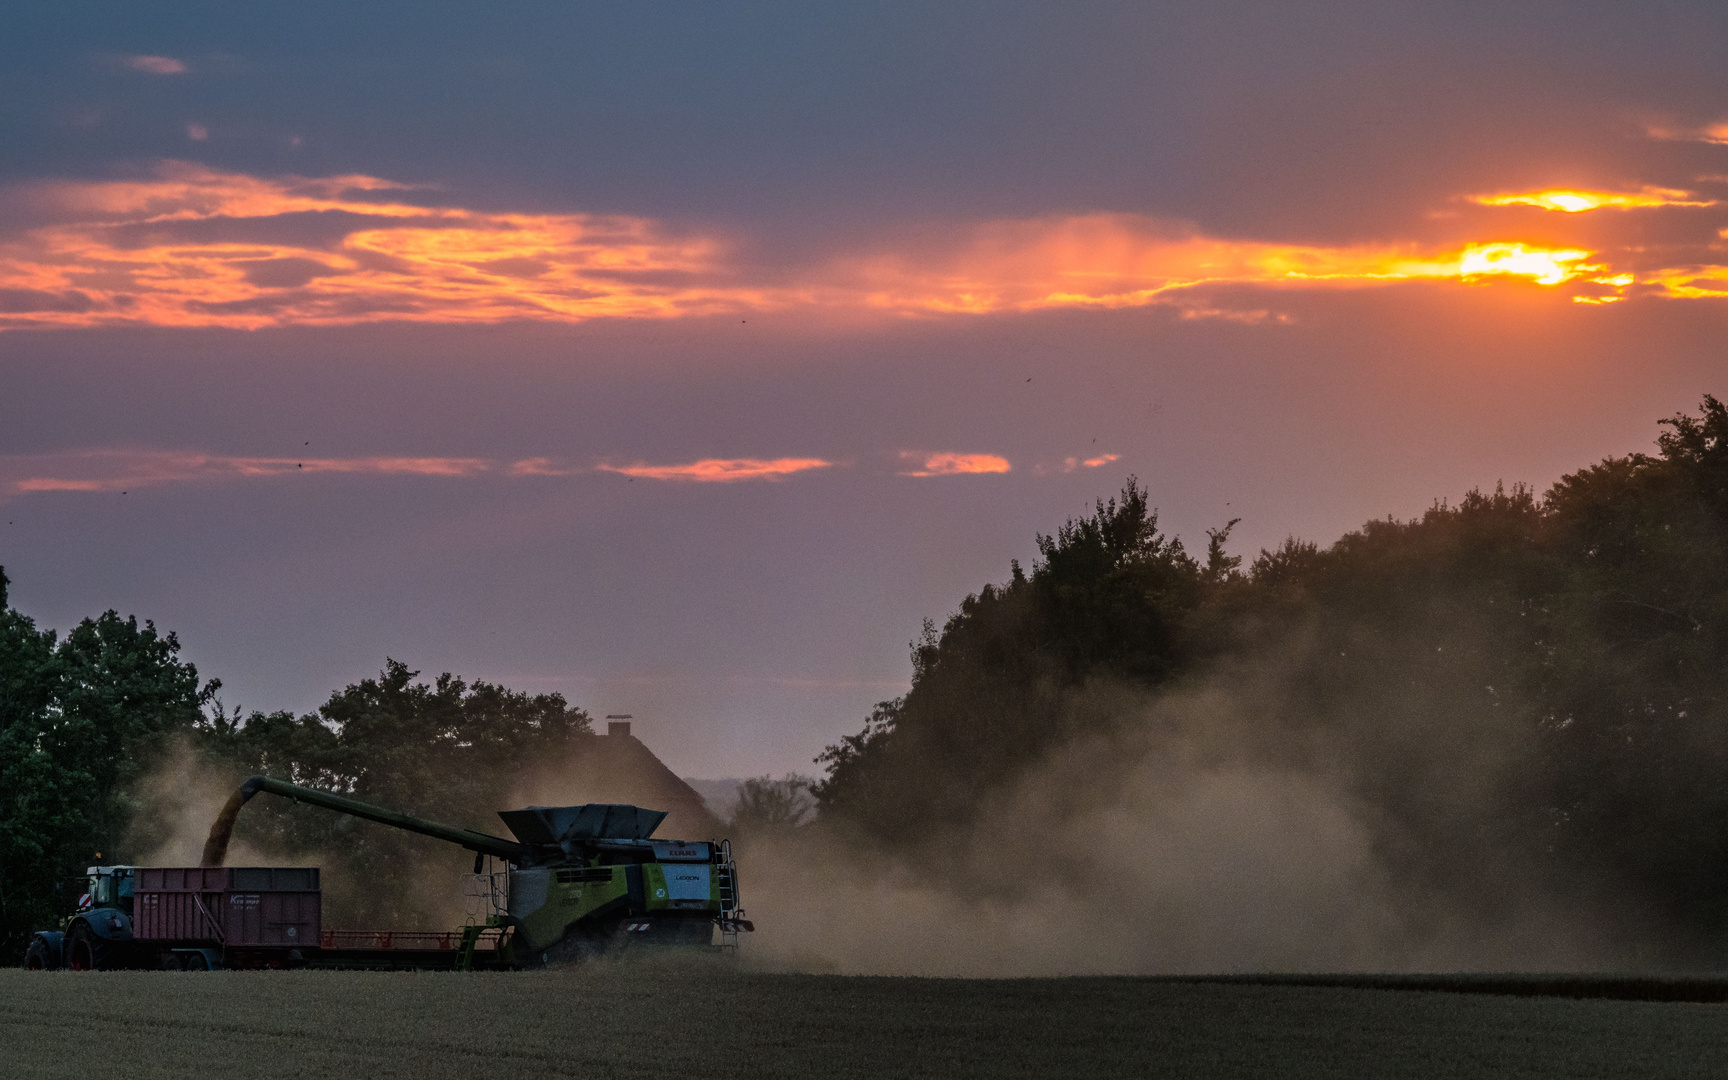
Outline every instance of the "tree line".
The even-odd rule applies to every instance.
[[[893,851],[931,855],[964,834],[978,813],[1052,755],[1079,739],[1146,738],[1176,700],[1228,701],[1207,716],[1250,752],[1330,770],[1373,825],[1378,854],[1401,875],[1490,910],[1516,879],[1663,927],[1677,951],[1728,958],[1728,493],[1728,408],[1706,396],[1699,411],[1662,420],[1654,453],[1611,458],[1565,476],[1539,496],[1524,486],[1474,492],[1412,520],[1373,520],[1327,547],[1293,539],[1243,565],[1223,549],[1234,521],[1212,532],[1200,558],[1160,531],[1147,491],[1131,478],[1121,492],[1039,540],[1036,564],[967,597],[939,629],[930,622],[913,646],[910,692],[877,706],[861,730],[828,748],[816,794],[824,819]]]

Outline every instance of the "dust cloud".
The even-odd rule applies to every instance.
[[[560,760],[536,762],[520,768],[508,807],[576,805],[586,803],[625,803],[669,812],[655,835],[671,839],[705,839],[713,836],[724,826],[696,793],[662,763],[643,742],[628,734],[611,734],[589,737],[577,751]]]
[[[122,845],[123,860],[136,865],[188,867],[211,865],[321,868],[324,929],[365,930],[450,930],[475,914],[463,886],[471,855],[447,844],[287,802],[267,795],[253,797],[228,824],[232,832],[221,862],[205,863],[215,825],[232,805],[245,774],[204,756],[183,740],[171,743],[132,791],[136,808]],[[313,823],[317,830],[309,835],[349,837],[320,844],[296,843],[291,823],[296,819]],[[364,829],[371,842],[354,835]]]
[[[1627,934],[1603,896],[1555,877],[1506,850],[1491,825],[1502,807],[1500,784],[1519,759],[1503,742],[1450,716],[1438,734],[1439,717],[1378,717],[1373,732],[1349,732],[1277,712],[1268,695],[1275,672],[1242,680],[1149,700],[1117,689],[1093,687],[1075,707],[1118,715],[1113,732],[1062,747],[989,802],[969,825],[913,852],[888,853],[824,825],[743,839],[738,848],[743,900],[758,929],[744,949],[751,965],[770,970],[951,976],[1258,972],[1602,970],[1647,964],[1648,945]]]
[[[1069,741],[992,793],[969,820],[910,850],[866,842],[837,820],[734,833],[744,904],[757,929],[741,950],[747,965],[762,970],[951,976],[1256,972],[1647,969],[1661,962],[1636,910],[1609,882],[1569,879],[1508,838],[1531,760],[1517,726],[1438,696],[1411,707],[1377,706],[1397,696],[1400,674],[1323,714],[1292,685],[1304,662],[1221,670],[1199,685],[1156,695],[1097,684],[1073,693],[1066,707],[1087,717],[1088,736]],[[323,865],[327,926],[448,928],[463,921],[458,855],[435,842],[383,831],[377,838],[402,847],[385,872],[364,876],[357,849],[269,851],[246,841],[276,834],[245,822],[264,808],[243,811],[230,865]],[[607,736],[579,758],[520,772],[511,805],[620,801],[674,811],[660,835],[707,839],[727,832],[671,775],[634,738]],[[140,787],[130,846],[142,864],[196,865],[212,822],[241,779],[179,746]]]
[[[183,739],[171,742],[132,792],[135,806],[123,844],[123,852],[134,865],[185,867],[201,866],[213,825],[234,795],[243,777],[211,764]],[[224,843],[225,860],[212,865],[261,866],[315,866],[317,861],[266,850],[242,840]]]

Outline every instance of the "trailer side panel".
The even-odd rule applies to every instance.
[[[321,930],[321,895],[317,868],[204,867],[172,868],[139,868],[135,890],[134,934],[138,940],[165,942],[204,941],[227,947],[274,946],[282,947],[317,946]]]

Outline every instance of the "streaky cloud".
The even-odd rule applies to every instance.
[[[1661,249],[1560,245],[1501,235],[1439,245],[1392,241],[1330,246],[1211,236],[1186,223],[1130,214],[1096,213],[924,228],[868,251],[837,251],[799,265],[749,264],[718,232],[676,231],[652,219],[619,215],[505,213],[426,203],[432,195],[396,181],[364,175],[265,178],[171,161],[139,179],[42,183],[0,192],[0,199],[26,208],[23,225],[0,235],[0,329],[121,326],[262,328],[394,322],[493,324],[514,321],[573,323],[603,318],[672,319],[758,311],[806,312],[833,317],[959,317],[1058,309],[1102,310],[1162,306],[1181,317],[1273,325],[1291,321],[1267,300],[1286,291],[1377,288],[1413,282],[1473,284],[1519,280],[1592,304],[1641,295],[1686,299],[1721,294],[1711,282],[1728,273],[1713,237]],[[1491,206],[1526,205],[1563,210],[1716,205],[1685,191],[1647,186],[1631,193],[1564,189],[1466,197]]]
[[[1558,188],[1527,192],[1508,192],[1468,196],[1467,201],[1486,206],[1528,206],[1566,213],[1580,213],[1603,209],[1630,210],[1673,206],[1682,207],[1711,207],[1719,204],[1719,200],[1699,198],[1694,192],[1646,185],[1635,191],[1608,191],[1571,188]]]
[[[55,454],[0,457],[0,497],[49,492],[110,492],[174,483],[261,478],[298,474],[370,474],[460,478],[478,475],[494,468],[490,461],[480,458],[383,456],[343,458],[227,456],[178,451],[119,449],[97,449]]]
[[[517,319],[572,322],[599,317],[672,317],[762,306],[762,298],[746,290],[712,288],[704,282],[721,271],[722,244],[711,236],[675,236],[648,219],[615,215],[490,213],[449,206],[420,206],[391,197],[409,186],[369,176],[260,178],[171,161],[144,180],[39,184],[10,194],[52,222],[0,238],[0,289],[54,299],[41,304],[10,303],[0,315],[0,327],[142,325],[240,328],[400,321],[493,323]],[[229,238],[196,239],[186,228],[202,223],[226,226]],[[259,273],[272,266],[300,268],[298,279]],[[331,239],[329,216],[356,215]]]
[[[775,481],[803,472],[834,467],[836,462],[809,457],[707,459],[668,465],[602,463],[590,466],[567,464],[547,456],[505,462],[485,458],[434,456],[281,457],[219,455],[188,451],[121,448],[97,448],[49,454],[0,456],[0,499],[35,493],[66,492],[116,492],[167,484],[265,479],[320,474],[399,476],[463,479],[489,475],[506,478],[567,477],[605,472],[646,479],[703,482]]]
[[[579,474],[588,470],[563,465],[547,457],[534,457],[516,461],[511,464],[507,471],[509,476],[565,477]]]
[[[764,459],[744,458],[726,459],[710,458],[683,464],[655,465],[640,462],[628,465],[601,464],[596,469],[630,477],[669,481],[706,482],[723,483],[756,480],[780,480],[797,473],[834,467],[835,462],[817,458],[790,458]]]
[[[995,474],[1011,472],[1011,463],[1004,457],[992,454],[943,452],[931,453],[904,451],[899,455],[903,460],[914,464],[914,468],[901,472],[900,475],[920,478],[942,476],[976,474]]]
[[[134,55],[124,58],[125,66],[133,70],[154,75],[176,75],[185,74],[189,68],[184,61],[170,57],[155,55]]]

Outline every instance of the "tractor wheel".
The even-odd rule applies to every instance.
[[[107,970],[113,967],[114,945],[96,936],[86,923],[79,922],[67,934],[64,947],[68,967],[75,971]]]
[[[32,940],[27,950],[24,967],[28,970],[35,971],[48,970],[50,958],[46,945],[39,937]]]

